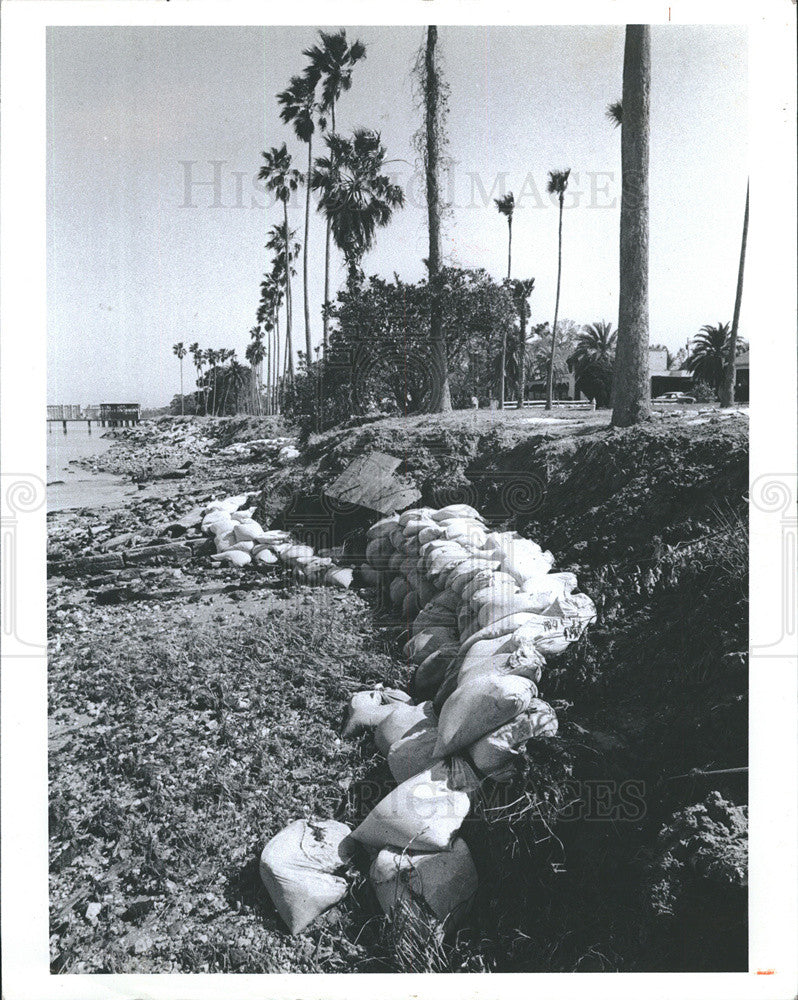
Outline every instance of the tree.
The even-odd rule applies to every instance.
[[[355,40],[350,47],[347,41],[345,28],[333,33],[319,31],[320,43],[302,52],[310,61],[305,71],[305,75],[313,87],[321,86],[321,110],[330,115],[330,131],[336,133],[336,105],[341,94],[351,88],[353,67],[367,56],[365,45],[359,40]],[[331,235],[331,220],[328,214],[326,221],[324,295],[323,316],[323,342],[325,354],[328,346],[330,297],[329,290]]]
[[[747,185],[743,226],[735,302],[726,367],[721,385],[720,398],[720,404],[723,408],[731,406],[734,401],[735,363],[737,352],[738,333],[747,240],[749,213],[749,186]]]
[[[178,357],[180,365],[180,388],[181,410],[181,416],[184,412],[183,407],[183,396],[184,392],[183,387],[183,360],[187,353],[187,351],[183,342],[177,342],[173,347],[173,353]]]
[[[651,76],[650,25],[626,25],[621,108],[622,186],[620,221],[620,272],[618,332],[612,394],[612,426],[629,426],[649,418],[651,409],[648,357],[649,327],[648,271],[649,267],[649,194],[650,82]]]
[[[561,283],[562,257],[562,226],[564,199],[564,194],[567,188],[570,168],[566,170],[549,172],[549,178],[547,186],[548,193],[557,195],[559,207],[558,252],[558,270],[554,319],[552,328],[554,332],[552,339],[552,351],[548,374],[546,403],[545,410],[551,410],[553,401],[554,367],[554,352],[555,348]]]
[[[518,312],[519,322],[518,357],[516,368],[516,375],[518,400],[519,408],[523,407],[525,392],[527,333],[526,326],[530,313],[528,300],[534,288],[535,278],[525,279],[516,279],[510,282],[514,302]]]
[[[508,258],[507,281],[511,280],[512,221],[515,206],[513,192],[493,200],[500,214],[506,216],[508,225]],[[499,408],[503,410],[505,402],[506,345],[507,335],[506,330],[503,337],[502,356],[499,377],[500,381],[499,388]]]
[[[612,330],[612,324],[603,320],[592,324],[586,325],[578,335],[576,347],[571,359],[577,371],[579,366],[598,359],[613,361],[617,336],[617,332]]]
[[[687,368],[691,371],[696,379],[707,382],[718,395],[723,381],[725,364],[728,358],[733,367],[734,358],[730,354],[730,324],[718,322],[717,324],[703,326],[693,342],[692,352],[686,363]]]
[[[442,327],[440,280],[441,256],[441,213],[439,183],[439,168],[440,148],[445,139],[445,126],[446,100],[441,101],[440,69],[436,53],[437,26],[428,26],[423,67],[419,63],[424,101],[424,118],[425,126],[423,147],[426,187],[429,243],[428,266],[431,296],[430,301],[430,331],[433,389],[429,403],[429,412],[448,412],[452,409],[447,363],[446,350]]]
[[[391,183],[389,178],[381,173],[386,153],[378,132],[358,128],[350,139],[331,132],[326,138],[330,156],[317,158],[311,182],[314,189],[320,192],[319,207],[329,219],[333,239],[346,260],[349,282],[357,282],[363,257],[375,241],[377,229],[388,225],[395,209],[404,206],[404,196],[400,187]]]
[[[262,153],[264,160],[259,172],[258,178],[265,181],[267,190],[271,191],[283,205],[283,222],[286,232],[289,232],[287,207],[291,194],[297,190],[301,177],[300,172],[291,166],[291,157],[284,142],[280,148],[274,147],[267,152]],[[286,320],[286,336],[289,378],[293,378],[294,368],[293,361],[292,326],[292,306],[290,276],[291,272],[288,250],[288,240],[284,247],[285,258]]]
[[[292,230],[284,222],[269,229],[266,247],[273,253],[273,262],[271,276],[274,283],[281,290],[276,300],[276,309],[285,301],[286,322],[284,375],[290,380],[294,377],[293,356],[293,346],[291,338],[291,301],[290,297],[291,279],[296,273],[293,263],[300,251],[300,245],[296,239],[296,232]]]
[[[261,401],[262,393],[262,364],[266,354],[263,330],[257,326],[250,329],[250,341],[245,351],[245,358],[249,362],[251,370],[251,377],[250,392],[253,411],[260,415],[262,411]]]
[[[306,353],[311,354],[311,338],[308,290],[308,255],[309,231],[312,160],[312,141],[316,126],[316,116],[318,111],[314,80],[307,75],[292,77],[288,88],[276,96],[281,108],[280,117],[284,123],[293,123],[295,135],[308,146],[308,160],[306,176],[305,231],[303,249],[303,280]],[[321,128],[326,124],[322,118]]]

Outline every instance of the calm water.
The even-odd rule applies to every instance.
[[[111,447],[113,438],[102,438],[103,428],[93,424],[90,435],[86,423],[67,423],[68,431],[64,435],[61,424],[48,424],[47,445],[47,511],[73,509],[83,507],[120,506],[137,493],[137,488],[122,478],[105,474],[93,474],[86,470],[68,465],[75,460],[101,453]]]

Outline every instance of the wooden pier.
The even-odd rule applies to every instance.
[[[61,423],[65,435],[68,431],[68,423],[86,423],[90,434],[93,422],[103,427],[134,426],[140,422],[141,405],[137,403],[126,403],[120,404],[104,403],[97,407],[90,407],[91,415],[76,404],[47,405],[47,418],[48,430],[51,434],[53,424]]]

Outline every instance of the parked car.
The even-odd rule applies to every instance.
[[[676,403],[687,404],[696,402],[695,398],[679,391],[673,391],[671,392],[667,392],[659,396],[654,398],[653,402],[668,403]]]

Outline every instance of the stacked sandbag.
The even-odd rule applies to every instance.
[[[286,531],[265,529],[252,517],[256,508],[240,509],[249,496],[243,495],[209,503],[206,508],[201,525],[204,532],[214,538],[217,553],[210,557],[213,562],[240,567],[252,564],[260,568],[270,568],[280,564],[290,571],[297,582],[348,589],[353,583],[353,572],[350,568],[337,566],[329,554],[315,552],[311,546],[297,543]]]

